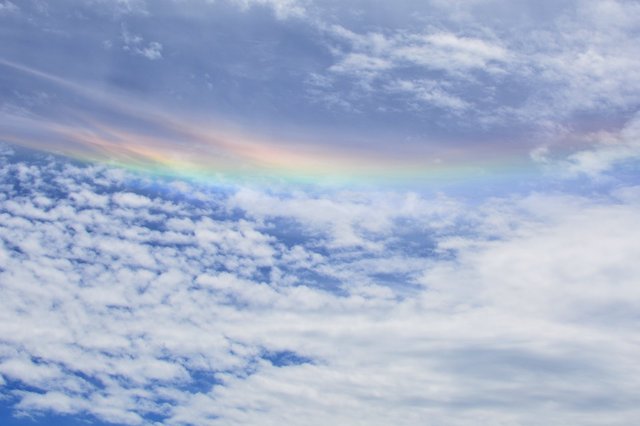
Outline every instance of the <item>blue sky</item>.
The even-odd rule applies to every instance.
[[[640,6],[634,1],[480,1],[140,0],[0,1],[0,423],[10,425],[377,425],[543,425],[627,426],[640,418],[640,386],[638,364],[640,160]]]

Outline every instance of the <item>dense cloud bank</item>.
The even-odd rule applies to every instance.
[[[414,193],[334,191],[281,191],[240,186],[223,188],[151,178],[104,166],[80,165],[50,157],[23,156],[3,147],[0,168],[0,393],[17,415],[61,414],[86,415],[115,424],[219,425],[361,425],[456,425],[628,425],[639,417],[638,325],[640,268],[639,187],[620,185],[609,193],[592,196],[535,193],[489,200],[473,208],[448,197],[426,198]]]

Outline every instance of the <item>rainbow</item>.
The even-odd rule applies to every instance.
[[[516,144],[501,142],[466,150],[444,149],[442,144],[436,153],[392,153],[304,141],[278,140],[257,136],[229,124],[181,117],[124,96],[108,95],[99,90],[18,64],[0,60],[0,65],[62,87],[101,107],[127,118],[128,126],[91,116],[82,111],[69,110],[64,119],[49,119],[45,117],[0,116],[0,137],[7,142],[67,156],[84,161],[101,162],[157,175],[183,177],[196,180],[226,179],[248,181],[265,181],[274,180],[309,183],[366,183],[380,185],[432,185],[452,183],[477,183],[518,178],[535,178],[540,169],[529,157],[528,152]]]
[[[510,156],[500,151],[488,158],[471,161],[423,157],[407,158],[400,155],[386,157],[377,152],[366,152],[308,144],[280,143],[191,123],[166,119],[162,125],[153,129],[153,135],[121,128],[87,119],[80,123],[69,124],[24,119],[20,128],[30,128],[28,135],[2,130],[2,138],[8,142],[69,157],[86,162],[99,162],[155,175],[186,178],[199,181],[228,180],[251,182],[265,182],[276,181],[324,184],[370,184],[392,186],[432,185],[449,183],[478,182],[516,176],[533,176],[538,168],[526,157]]]

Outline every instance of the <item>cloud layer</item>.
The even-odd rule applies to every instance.
[[[54,143],[98,155],[103,147],[90,142],[113,131],[128,137],[124,145],[156,134],[158,130],[148,111],[192,123],[216,123],[206,130],[220,139],[220,128],[241,128],[247,140],[259,140],[274,149],[278,146],[277,158],[315,153],[325,169],[345,155],[351,160],[373,153],[408,162],[421,157],[453,165],[506,154],[524,162],[530,150],[543,145],[562,150],[588,148],[582,134],[590,132],[618,132],[637,111],[640,97],[640,54],[637,41],[640,7],[633,1],[574,0],[562,2],[541,1],[401,2],[319,2],[288,0],[163,1],[59,1],[54,8],[45,2],[28,0],[18,5],[4,1],[0,14],[3,30],[0,51],[4,77],[0,121],[0,132],[15,143],[47,149]],[[28,68],[61,78],[66,85],[33,73],[24,71]],[[171,139],[174,148],[189,156],[181,145],[186,135]],[[58,124],[35,131],[26,121]],[[80,96],[72,86],[98,96]],[[163,137],[172,136],[175,129],[164,129]],[[78,134],[93,136],[78,141]]]
[[[624,185],[598,199],[569,194],[531,194],[487,201],[474,208],[450,198],[426,198],[414,193],[286,191],[238,187],[224,190],[185,182],[152,180],[109,167],[73,164],[61,159],[28,157],[3,149],[0,212],[0,368],[2,392],[18,414],[52,413],[91,417],[118,424],[202,425],[207,424],[368,424],[423,424],[425,419],[441,425],[545,424],[626,425],[638,416],[637,318],[640,275],[637,222],[640,211],[639,187]]]

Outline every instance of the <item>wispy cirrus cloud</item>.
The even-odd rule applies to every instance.
[[[585,122],[606,132],[622,127],[638,106],[638,48],[633,35],[637,30],[638,7],[632,2],[596,2],[584,0],[559,3],[521,2],[429,2],[419,5],[356,2],[341,6],[308,2],[180,2],[168,1],[63,3],[46,13],[34,3],[26,3],[19,14],[2,15],[9,36],[0,53],[7,61],[40,70],[102,93],[125,93],[169,115],[192,117],[206,110],[206,120],[229,122],[248,133],[273,135],[276,140],[294,140],[297,146],[314,150],[320,144],[358,152],[358,157],[373,151],[446,161],[449,152],[474,151],[477,139],[507,145],[524,161],[532,147],[544,144],[557,149],[567,132],[581,132]],[[102,105],[78,105],[76,96],[11,73],[12,91],[4,98],[3,111],[26,111],[45,121],[65,109],[91,116],[95,121],[115,120],[117,125],[130,124],[129,119],[104,111]],[[48,58],[25,55],[17,41],[47,47]],[[69,51],[91,59],[81,67]],[[0,125],[13,120],[5,114]],[[252,31],[235,31],[242,25]]]
[[[123,43],[123,50],[127,51],[146,58],[150,60],[157,60],[162,58],[162,44],[154,41],[145,44],[143,37],[130,33],[123,25],[121,35]]]
[[[323,29],[332,43],[328,43],[335,59],[324,74],[333,80],[326,90],[342,89],[344,98],[354,109],[368,104],[375,105],[386,99],[388,107],[424,114],[425,108],[440,109],[441,113],[455,116],[463,110],[473,126],[483,130],[508,126],[523,126],[547,132],[571,125],[575,116],[582,114],[600,114],[604,109],[631,112],[636,107],[638,80],[636,47],[629,35],[635,24],[629,17],[638,15],[637,5],[626,2],[608,2],[577,1],[569,7],[559,6],[546,9],[531,5],[531,16],[523,17],[505,4],[500,19],[492,19],[490,9],[494,10],[502,2],[493,2],[492,6],[477,2],[445,5],[435,1],[429,19],[416,12],[411,28],[378,25],[374,30],[358,31],[343,25],[324,25]],[[526,29],[515,33],[507,22]],[[548,9],[548,16],[536,18],[536,14]],[[343,91],[345,82],[355,90]],[[434,87],[439,89],[425,90],[425,82]]]
[[[300,18],[304,18],[306,14],[307,8],[306,6],[308,2],[303,0],[229,0],[233,3],[244,9],[256,6],[262,6],[271,8],[278,19]]]
[[[13,13],[18,11],[20,9],[13,2],[9,1],[3,1],[0,5],[0,15],[5,14]]]
[[[372,64],[381,70],[411,66],[420,66],[428,69],[439,70],[454,74],[458,74],[467,70],[478,69],[484,71],[494,71],[490,64],[495,64],[495,71],[499,71],[499,64],[509,60],[509,52],[497,43],[473,37],[461,36],[448,32],[440,32],[408,34],[401,31],[389,37],[383,33],[376,33],[358,34],[340,26],[333,26],[330,31],[335,35],[349,42],[354,52],[348,52],[331,70],[335,72],[355,73],[372,68]]]

